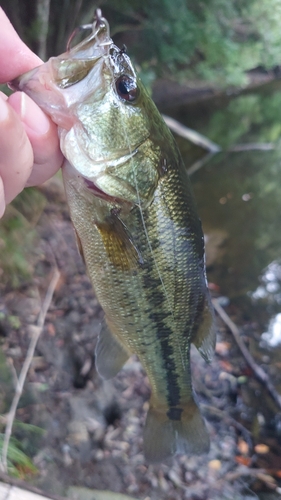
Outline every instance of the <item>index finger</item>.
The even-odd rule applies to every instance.
[[[41,59],[30,50],[19,37],[6,15],[0,6],[0,58],[1,62],[0,69],[0,83],[5,83],[11,80],[17,76],[43,63]]]

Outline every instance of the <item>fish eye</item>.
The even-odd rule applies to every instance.
[[[123,100],[130,102],[135,102],[139,95],[139,89],[137,85],[135,80],[130,77],[126,75],[122,75],[116,80],[115,84],[117,93],[119,97]]]

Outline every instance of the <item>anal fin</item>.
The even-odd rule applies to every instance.
[[[118,373],[130,356],[130,354],[110,331],[107,325],[105,323],[99,335],[98,341],[95,352],[95,362],[96,368],[99,374],[102,378],[106,380],[114,377]]]

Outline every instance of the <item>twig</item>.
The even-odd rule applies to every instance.
[[[50,6],[50,0],[37,0],[37,21],[39,26],[38,35],[38,54],[41,59],[46,60],[47,42],[49,22]]]
[[[208,152],[204,157],[197,161],[193,164],[187,170],[188,175],[191,175],[201,168],[207,163],[208,163],[215,154],[214,152]]]
[[[227,481],[232,482],[240,478],[240,477],[249,476],[258,479],[263,482],[270,488],[276,490],[279,494],[279,489],[274,478],[265,472],[265,470],[261,469],[257,469],[245,467],[238,467],[237,471],[227,473],[224,477],[224,481]]]
[[[45,498],[47,498],[51,500],[68,500],[64,497],[58,496],[59,495],[54,495],[48,492],[41,490],[29,483],[25,483],[24,481],[14,478],[4,473],[0,472],[0,480],[1,482],[15,487],[20,488],[25,491],[26,491],[40,495]]]
[[[175,133],[183,138],[188,140],[194,144],[207,150],[209,153],[202,158],[195,162],[188,170],[188,174],[191,175],[198,170],[203,166],[211,159],[213,155],[223,151],[227,153],[236,152],[251,151],[255,150],[266,151],[274,150],[276,146],[272,143],[258,143],[238,144],[231,146],[225,150],[215,143],[201,134],[194,130],[187,127],[181,123],[174,119],[166,115],[162,115],[163,118],[168,127]]]
[[[217,417],[227,421],[230,423],[239,430],[244,437],[246,441],[250,448],[252,448],[252,444],[251,433],[243,425],[238,422],[232,417],[223,411],[211,405],[209,405],[201,403],[200,408],[204,411],[209,412]]]
[[[55,269],[50,283],[38,318],[37,325],[33,327],[33,336],[30,343],[25,360],[22,367],[18,381],[15,394],[7,418],[7,423],[4,437],[1,461],[0,462],[0,471],[7,473],[7,460],[8,448],[18,403],[21,396],[26,378],[34,353],[38,340],[44,325],[46,315],[51,303],[54,292],[60,276],[60,274],[57,268]]]
[[[168,127],[174,132],[186,139],[203,148],[208,150],[209,152],[216,153],[221,151],[221,147],[204,136],[196,131],[185,126],[176,120],[166,115],[162,115],[163,118]]]
[[[237,144],[228,148],[226,152],[237,152],[250,151],[255,150],[268,151],[276,149],[273,143],[248,143],[246,144]]]
[[[213,299],[212,301],[215,309],[221,318],[230,330],[242,354],[258,380],[266,387],[269,393],[276,404],[281,410],[281,396],[277,392],[274,387],[265,371],[261,367],[257,365],[254,359],[248,350],[245,344],[240,335],[239,330],[232,320],[230,318],[225,311],[220,305],[217,299]]]

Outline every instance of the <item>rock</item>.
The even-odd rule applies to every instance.
[[[125,495],[104,490],[104,491],[85,488],[75,487],[70,487],[67,493],[70,500],[135,500],[137,499]]]

